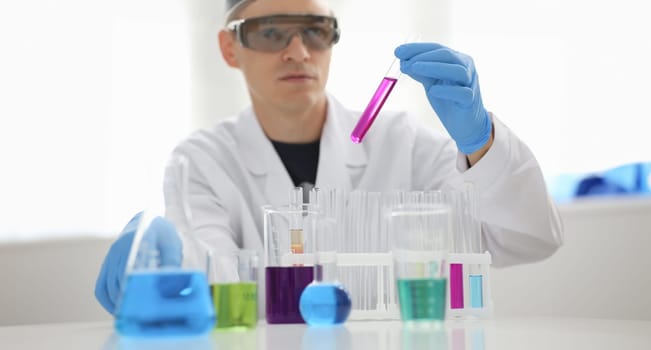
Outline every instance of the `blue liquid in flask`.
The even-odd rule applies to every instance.
[[[177,269],[172,270],[137,272],[132,273],[128,276],[124,292],[116,315],[115,328],[121,335],[143,337],[176,336],[198,335],[208,332],[215,326],[215,314],[209,293],[209,289],[205,274],[199,271],[189,271]]]
[[[339,324],[345,322],[351,311],[351,300],[346,290],[339,284],[328,283],[328,284],[315,283],[307,286],[301,295],[299,307],[301,315],[307,324],[315,326],[322,326]]]

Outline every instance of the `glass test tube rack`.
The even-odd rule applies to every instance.
[[[392,252],[385,253],[337,253],[337,265],[341,282],[347,287],[354,301],[352,310],[349,319],[354,320],[379,319],[389,319],[396,320],[400,319],[400,312],[398,307],[396,286],[394,275],[394,260]]]
[[[349,319],[354,320],[400,320],[400,315],[394,273],[394,262],[393,253],[337,253],[337,264],[340,274],[342,284],[356,293],[357,304],[354,304]],[[493,305],[490,284],[490,267],[492,259],[490,253],[486,252],[482,254],[448,254],[448,266],[449,270],[448,281],[446,318],[450,319],[467,318],[489,319],[493,314]],[[285,264],[289,265],[298,263],[308,265],[314,264],[314,258],[312,254],[304,254],[298,259],[294,256],[287,256],[283,258]]]
[[[395,206],[407,204],[445,204],[455,208],[456,221],[464,220],[462,215],[468,215],[459,209],[468,205],[468,198],[463,197],[463,193],[458,191],[404,191],[388,193],[313,189],[310,194],[310,204],[317,205],[322,214],[335,220],[337,224],[336,247],[337,275],[341,283],[348,291],[352,300],[352,309],[349,320],[365,320],[400,319],[400,313],[394,267],[394,257],[390,251],[386,215]],[[450,254],[450,259],[462,265],[472,262],[465,270],[472,272],[478,269],[477,274],[481,275],[482,307],[452,309],[448,307],[447,317],[467,314],[480,316],[492,314],[492,303],[490,297],[488,269],[491,263],[490,253],[483,254]],[[308,253],[301,256],[288,256],[283,259],[283,264],[297,264],[296,260],[291,261],[286,259],[302,259],[301,264],[310,264],[314,262]],[[470,290],[470,279],[466,278],[469,284],[464,290]],[[472,278],[473,283],[477,285],[479,278]],[[450,281],[448,280],[448,300],[450,293]],[[470,298],[464,305],[472,305]],[[459,224],[453,224],[456,231]]]
[[[400,316],[395,285],[394,270],[394,256],[390,253],[336,253],[337,268],[340,281],[355,298],[349,320],[399,320]],[[315,262],[314,254],[306,253],[299,256],[291,254],[285,254],[281,259],[281,265],[286,266],[313,266]]]

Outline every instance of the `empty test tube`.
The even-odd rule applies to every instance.
[[[479,208],[478,210],[479,200],[478,195],[474,184],[470,182],[464,182],[464,198],[467,205],[467,210],[466,221],[464,229],[466,238],[466,245],[467,243],[466,251],[470,253],[477,254],[483,253],[481,238],[481,223],[479,215]]]

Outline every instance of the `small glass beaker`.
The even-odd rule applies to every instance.
[[[265,311],[267,323],[273,324],[280,323],[304,323],[299,308],[300,297],[305,287],[314,280],[314,258],[311,241],[319,218],[319,213],[313,206],[303,204],[277,207],[264,206],[264,234],[265,256]]]
[[[389,217],[389,228],[394,258],[394,265],[401,317],[403,321],[429,321],[444,320],[446,307],[447,273],[446,263],[450,230],[449,206],[443,205],[408,204],[396,207],[391,210]]]
[[[213,303],[217,317],[216,329],[233,330],[255,328],[257,323],[257,289],[259,262],[258,253],[253,250],[238,250],[240,251],[221,252],[211,251],[208,271],[208,276]]]

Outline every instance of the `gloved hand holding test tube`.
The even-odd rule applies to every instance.
[[[355,143],[361,143],[381,109],[398,80],[401,74],[400,65],[400,60],[395,57],[391,65],[361,116],[351,135],[351,140]],[[421,37],[417,34],[410,34],[405,42],[406,43],[416,41]]]

